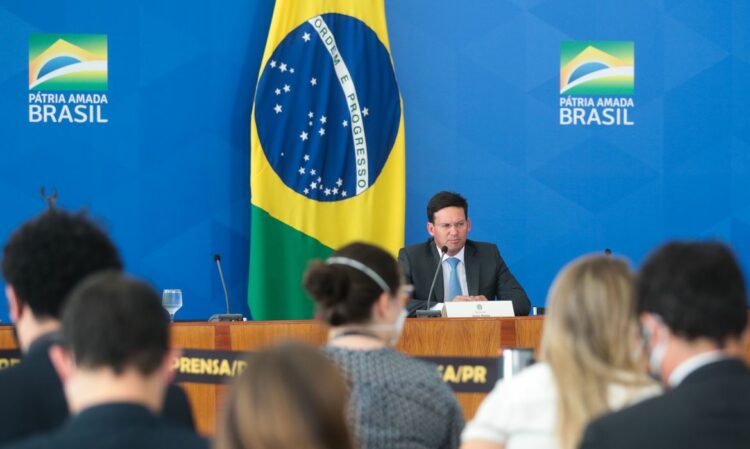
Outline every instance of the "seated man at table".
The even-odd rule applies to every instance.
[[[208,442],[182,426],[175,425],[157,414],[161,407],[166,388],[172,375],[173,352],[169,350],[169,320],[161,305],[159,295],[147,284],[116,271],[93,274],[72,291],[62,317],[62,343],[50,349],[50,358],[63,383],[65,394],[73,416],[58,430],[23,441],[9,446],[18,449],[75,449],[86,448],[109,449],[208,449]]]
[[[444,191],[438,193],[431,198],[427,206],[427,229],[431,237],[427,242],[408,246],[399,251],[398,260],[404,273],[407,284],[414,284],[414,298],[407,307],[412,311],[425,306],[436,270],[442,258],[442,276],[438,275],[430,297],[430,302],[506,300],[512,301],[515,315],[519,316],[528,315],[531,305],[526,293],[508,268],[495,244],[468,240],[467,235],[471,228],[471,222],[468,216],[468,203],[461,195]]]
[[[0,444],[57,428],[66,420],[69,414],[61,383],[52,366],[48,356],[49,348],[60,340],[60,317],[66,296],[84,277],[101,270],[121,270],[122,266],[119,252],[107,235],[82,213],[75,214],[55,209],[51,209],[25,223],[12,234],[4,249],[2,267],[11,319],[14,323],[19,345],[23,354],[22,363],[0,372]],[[170,386],[165,403],[164,416],[194,429],[192,413],[184,391],[176,386]]]
[[[584,434],[581,449],[652,448],[704,448],[719,449],[750,448],[750,369],[737,355],[738,344],[746,328],[748,317],[746,288],[742,272],[732,252],[723,243],[669,243],[649,257],[642,268],[637,281],[637,305],[648,350],[650,370],[669,390],[663,395],[593,421]]]

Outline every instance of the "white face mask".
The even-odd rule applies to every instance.
[[[666,339],[667,330],[660,316],[653,314],[653,316],[661,328],[660,334],[662,334],[660,341],[653,346],[648,353],[648,363],[650,375],[657,381],[661,381],[662,368],[661,368],[665,357],[667,348]],[[648,348],[653,341],[653,334],[648,327],[644,326],[643,329],[643,335],[646,348]]]
[[[391,324],[369,324],[370,329],[386,331],[390,333],[387,343],[392,346],[395,346],[399,341],[402,334],[405,323],[408,313],[406,309],[402,309],[395,322]]]
[[[394,332],[390,339],[389,344],[394,347],[399,341],[404,329],[405,323],[408,313],[406,309],[402,309],[402,310],[393,326],[394,326]]]

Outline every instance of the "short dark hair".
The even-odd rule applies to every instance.
[[[117,249],[107,235],[88,218],[85,212],[72,213],[57,209],[50,209],[25,223],[13,233],[5,246],[2,265],[3,275],[7,283],[12,286],[20,302],[28,304],[35,316],[59,318],[63,302],[71,290],[88,275],[97,271],[109,269],[122,270],[122,263]]]
[[[77,365],[90,369],[106,367],[119,374],[129,367],[135,368],[143,375],[153,374],[162,362],[169,348],[169,320],[156,291],[146,283],[118,272],[109,271],[92,275],[73,290],[62,315],[63,345],[74,354]]]
[[[464,197],[457,193],[445,191],[441,191],[434,195],[429,201],[427,207],[427,217],[429,222],[434,224],[434,214],[440,210],[447,207],[458,207],[464,209],[465,217],[468,218],[468,202]]]
[[[708,338],[723,346],[727,338],[740,336],[746,327],[748,316],[746,287],[740,267],[732,251],[724,244],[717,242],[671,242],[661,247],[648,257],[637,278],[638,311],[659,314],[671,332],[685,339]]]
[[[367,322],[370,318],[372,306],[384,290],[378,283],[362,271],[350,266],[336,263],[328,264],[322,261],[311,261],[304,275],[303,286],[307,292],[315,301],[326,322],[333,326],[346,324]],[[370,244],[357,242],[345,246],[331,255],[352,259],[364,265],[379,275],[389,288],[394,296],[402,281],[402,276],[399,265],[392,255],[383,249]]]

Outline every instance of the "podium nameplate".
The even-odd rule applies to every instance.
[[[443,317],[452,318],[484,317],[511,317],[515,316],[512,301],[478,301],[474,302],[446,302],[443,307],[442,314]]]

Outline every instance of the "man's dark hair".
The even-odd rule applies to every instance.
[[[46,317],[59,318],[63,302],[70,291],[87,276],[100,270],[113,269],[118,270],[122,269],[122,263],[117,249],[107,235],[89,219],[84,212],[72,213],[56,209],[50,209],[25,223],[12,234],[4,249],[2,268],[5,281],[12,286],[19,301],[29,305],[34,315],[39,318]]]
[[[119,374],[127,368],[134,368],[144,375],[152,374],[162,363],[167,353],[169,344],[169,320],[156,291],[146,283],[118,272],[110,271],[95,274],[85,280],[72,291],[62,316],[63,345],[73,353],[78,366],[90,369],[106,367]]]
[[[457,193],[445,191],[441,191],[434,195],[429,201],[427,207],[427,217],[429,222],[434,224],[434,214],[440,210],[447,207],[458,207],[464,209],[466,218],[468,218],[468,204],[466,199]]]
[[[740,336],[747,325],[748,314],[745,282],[738,263],[732,251],[724,244],[717,242],[672,242],[663,246],[650,255],[639,273],[637,282],[638,306],[639,312],[649,312],[659,314],[672,333],[688,340],[699,338],[708,338],[723,346],[727,338]]]

